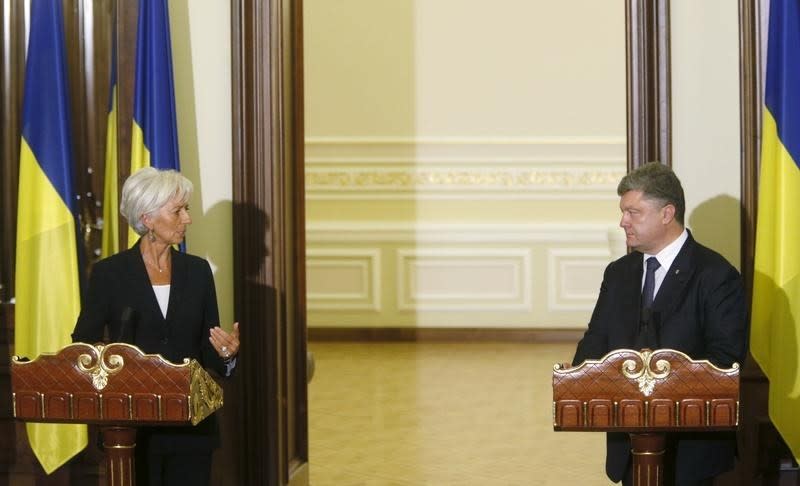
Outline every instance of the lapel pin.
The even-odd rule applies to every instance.
[[[679,269],[676,269],[674,273],[676,274],[674,275],[678,275],[680,271]]]

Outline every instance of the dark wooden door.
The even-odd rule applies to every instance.
[[[303,93],[302,52],[302,2],[291,0],[240,0],[235,3],[232,14],[233,81],[233,194],[235,315],[242,323],[241,367],[235,395],[237,402],[236,432],[239,458],[238,481],[229,483],[267,485],[308,484],[308,426],[306,364]]]

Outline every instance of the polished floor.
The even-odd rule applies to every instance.
[[[316,373],[309,387],[311,486],[393,486],[420,485],[443,486],[529,486],[572,485],[589,486],[610,484],[603,473],[604,435],[599,433],[556,433],[552,431],[551,379],[553,363],[571,361],[574,344],[444,343],[309,343],[316,360]]]

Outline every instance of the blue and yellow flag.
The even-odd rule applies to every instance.
[[[771,0],[770,10],[763,124],[760,185],[756,240],[755,268],[751,330],[751,352],[769,380],[769,416],[796,458],[800,458],[800,327],[800,212],[800,96],[800,13],[797,0]]]
[[[102,259],[115,254],[119,251],[119,209],[117,139],[117,98],[116,75],[116,32],[113,36],[110,89],[109,110],[107,121],[106,152],[105,159],[103,209],[103,227],[101,253]]]
[[[162,169],[180,170],[172,62],[168,11],[166,0],[140,0],[138,18],[134,104],[134,116],[132,134],[131,174],[142,168],[150,166]],[[133,245],[138,238],[135,232],[129,228],[129,246]]]
[[[73,168],[65,55],[62,0],[35,0],[31,2],[29,40],[25,78],[20,156],[16,270],[16,314],[15,351],[17,355],[34,358],[43,353],[53,353],[71,342],[70,335],[80,311],[80,297],[75,195],[73,191]],[[33,451],[48,475],[88,445],[86,425],[27,424],[27,433]]]

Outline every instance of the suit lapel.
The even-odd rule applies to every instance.
[[[666,275],[657,294],[653,304],[653,309],[661,313],[662,322],[672,313],[678,298],[684,291],[691,279],[692,274],[695,270],[692,257],[695,244],[690,232],[689,236],[673,262]]]
[[[187,268],[188,262],[184,254],[170,247],[172,263],[172,272],[170,294],[166,320],[169,324],[174,319],[176,311],[180,302],[187,283],[188,273]]]
[[[620,314],[628,317],[628,321],[624,324],[632,341],[639,331],[642,301],[641,296],[642,274],[643,276],[643,258],[641,252],[634,252],[629,256],[630,261],[626,268],[627,274],[623,280],[624,284],[622,291],[623,301],[624,305],[635,308],[635,312],[626,313]]]
[[[151,283],[148,276],[146,267],[142,258],[138,241],[133,247],[124,253],[126,259],[127,277],[129,283],[129,287],[139,298],[145,308],[152,314],[163,318]]]

